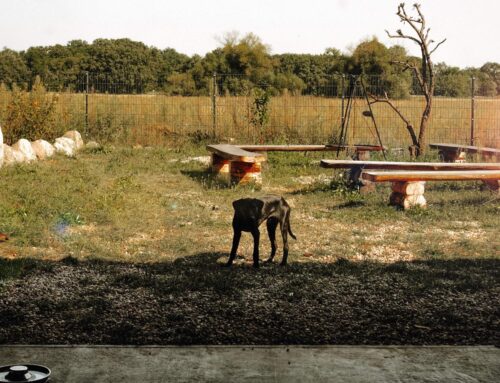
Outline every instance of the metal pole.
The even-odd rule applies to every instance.
[[[345,76],[346,75],[342,74],[341,79],[342,94],[341,95],[341,125],[343,128],[344,124],[344,107],[345,95],[344,84],[345,80]]]
[[[216,137],[217,119],[217,108],[216,110],[217,104],[216,98],[217,90],[217,75],[214,71],[213,75],[212,98],[212,128],[213,132],[212,133],[214,138]]]
[[[85,136],[88,137],[88,103],[89,83],[89,73],[88,71],[84,73],[86,73],[85,92]]]
[[[474,133],[475,126],[475,122],[474,118],[475,114],[475,78],[476,77],[472,76],[471,81],[471,126],[470,141],[470,145],[472,146],[474,145],[475,137],[475,131]]]
[[[341,79],[341,85],[342,89],[341,98],[341,127],[338,145],[337,147],[336,156],[338,158],[340,150],[340,145],[342,145],[344,140],[344,138],[345,118],[346,116],[344,103],[345,101],[345,76],[346,75],[342,74]]]
[[[360,79],[360,84],[361,84],[365,99],[367,103],[372,121],[377,135],[378,141],[380,145],[382,148],[382,152],[385,160],[387,160],[385,151],[381,138],[379,131],[373,112],[364,83],[362,77]]]

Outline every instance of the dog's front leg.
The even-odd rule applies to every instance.
[[[228,260],[225,266],[231,266],[236,256],[241,236],[241,230],[234,228],[234,233],[232,246],[230,255]]]
[[[255,268],[259,268],[259,247],[260,233],[258,228],[256,228],[251,232],[254,240],[253,262],[253,267]]]

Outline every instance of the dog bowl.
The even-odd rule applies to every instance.
[[[34,382],[39,383],[47,382],[51,374],[50,369],[44,366],[38,365],[27,364],[25,365],[16,365],[4,366],[0,367],[0,383],[10,383],[14,382],[21,383],[27,382],[34,383]]]

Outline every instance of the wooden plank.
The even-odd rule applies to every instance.
[[[500,155],[500,149],[496,148],[465,145],[452,144],[444,143],[433,143],[429,144],[430,148],[442,150],[460,151],[464,151],[470,153],[484,153],[495,154]]]
[[[365,172],[362,174],[362,178],[373,182],[385,182],[408,181],[454,181],[477,180],[500,180],[500,170],[471,170],[467,171],[401,171],[379,172],[375,171]]]
[[[349,147],[354,149],[357,151],[383,151],[387,150],[387,147],[378,145],[355,145],[353,146]]]
[[[274,151],[282,152],[299,151],[328,151],[335,150],[325,145],[235,145],[239,148],[244,150],[261,152]]]
[[[261,162],[265,161],[265,156],[259,153],[252,152],[244,150],[236,146],[227,144],[218,144],[216,145],[207,145],[206,149],[211,152],[215,153],[221,157],[228,159],[232,161],[236,161],[250,163],[254,163]]]
[[[365,170],[369,169],[386,170],[500,170],[500,163],[457,163],[427,162],[401,162],[379,161],[366,161],[344,160],[321,160],[320,166],[324,168],[342,169],[343,168],[352,168],[361,166]]]
[[[370,145],[355,145],[351,146],[345,145],[335,145],[330,145],[233,145],[239,148],[244,150],[261,152],[274,151],[284,152],[299,151],[331,151],[351,149],[358,151],[381,151],[386,149],[380,146]]]

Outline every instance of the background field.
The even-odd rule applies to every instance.
[[[338,141],[341,123],[342,100],[338,98],[284,95],[271,98],[268,109],[268,121],[261,127],[252,123],[254,98],[250,97],[212,97],[189,97],[157,95],[124,95],[59,93],[56,109],[55,124],[59,134],[72,128],[85,133],[86,138],[107,142],[148,145],[167,145],[174,146],[186,141],[199,142],[214,136],[215,140],[227,142],[254,143],[263,141],[269,143],[321,143]],[[427,142],[449,142],[467,144],[471,141],[471,99],[436,97],[428,134]],[[474,110],[474,142],[479,145],[498,147],[500,143],[500,98],[476,98]],[[383,144],[392,148],[405,148],[411,143],[405,126],[396,114],[385,104],[375,104],[373,109]],[[363,116],[362,112],[368,109],[364,98],[355,98],[347,136],[349,143],[363,143],[378,144],[378,139],[371,119]],[[413,96],[407,99],[393,101],[417,128],[425,101],[421,97]],[[0,95],[0,123],[5,120],[11,92],[3,91]]]

